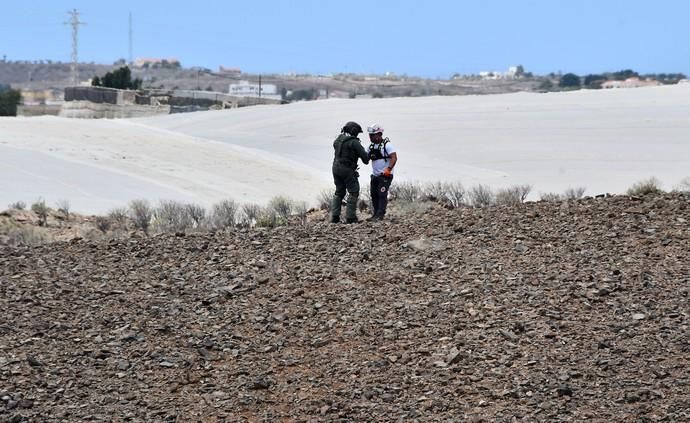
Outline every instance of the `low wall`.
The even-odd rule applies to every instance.
[[[61,109],[61,105],[18,105],[17,108],[17,116],[30,117],[34,116],[49,115],[58,115]]]
[[[59,113],[60,117],[89,119],[104,118],[128,118],[143,117],[170,113],[170,105],[164,105],[155,106],[126,104],[121,105],[104,103],[96,103],[88,101],[68,101],[63,104]]]

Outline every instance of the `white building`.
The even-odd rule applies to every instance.
[[[263,98],[280,100],[282,98],[278,93],[276,84],[265,84],[251,83],[248,81],[243,80],[238,83],[229,84],[229,94],[233,96],[242,97],[261,97]]]
[[[483,71],[478,74],[483,79],[487,80],[508,79],[514,79],[518,78],[519,68],[518,66],[510,66],[506,72],[498,71]]]

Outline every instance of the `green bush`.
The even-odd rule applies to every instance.
[[[21,100],[21,93],[19,90],[11,89],[0,90],[0,116],[16,116],[17,112],[17,107]]]
[[[572,73],[567,73],[561,77],[559,81],[559,87],[564,88],[580,88],[581,84],[580,77]]]
[[[257,217],[256,222],[256,226],[262,228],[273,228],[286,225],[286,220],[279,216],[275,210],[269,207],[262,210],[261,214]]]
[[[127,65],[112,72],[108,72],[102,77],[95,76],[92,80],[92,85],[119,89],[126,89],[137,90],[141,89],[142,84],[142,80],[138,78],[133,80],[131,76],[131,71]]]

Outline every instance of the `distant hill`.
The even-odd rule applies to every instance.
[[[440,95],[491,94],[534,90],[539,82],[532,79],[506,80],[436,80],[402,76],[370,76],[351,74],[338,74],[334,76],[261,74],[263,83],[276,85],[280,91],[312,90],[316,97],[332,96],[349,97],[355,96],[396,97]],[[140,78],[144,81],[143,88],[182,89],[195,89],[222,92],[227,92],[229,84],[242,80],[258,81],[260,75],[250,74],[240,74],[230,75],[217,73],[208,69],[194,68],[167,69],[163,68],[148,69],[132,68],[132,76]],[[62,89],[71,84],[69,63],[57,62],[0,61],[0,84],[9,84],[16,88],[25,89]],[[95,76],[100,76],[117,68],[121,65],[112,65],[80,63],[78,69],[80,80],[85,81]]]

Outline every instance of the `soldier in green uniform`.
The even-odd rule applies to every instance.
[[[357,136],[363,132],[361,126],[355,122],[350,121],[342,128],[341,133],[333,142],[334,150],[334,159],[332,169],[333,176],[336,189],[332,202],[331,213],[331,223],[340,223],[340,218],[342,201],[347,190],[348,195],[346,207],[346,223],[358,223],[356,212],[357,201],[360,189],[357,168],[358,159],[361,159],[364,164],[368,164],[369,160],[368,153],[361,144]]]

